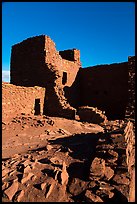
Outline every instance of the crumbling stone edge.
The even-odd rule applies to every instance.
[[[126,160],[128,168],[128,171],[130,176],[129,193],[128,202],[135,202],[135,134],[133,130],[133,123],[129,121],[128,121],[124,130],[124,134],[126,145],[127,143],[126,152],[126,156],[127,160]]]

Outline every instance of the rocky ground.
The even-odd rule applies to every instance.
[[[42,116],[35,116],[22,114],[14,118],[8,122],[3,122],[2,127],[2,202],[63,202],[90,202],[123,201],[127,202],[129,187],[129,176],[126,163],[126,147],[123,134],[123,121],[110,121],[104,126],[100,126],[96,124],[88,123],[83,123],[77,120],[70,120],[62,118]]]

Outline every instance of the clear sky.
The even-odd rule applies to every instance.
[[[43,34],[48,35],[56,44],[57,51],[74,48],[80,49],[81,57],[82,67],[86,67],[101,64],[108,64],[127,61],[129,56],[135,55],[135,2],[6,2],[2,4],[2,75],[4,81],[9,81],[10,60],[11,50],[11,46],[27,38]]]

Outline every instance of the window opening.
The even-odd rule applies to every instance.
[[[67,82],[67,72],[63,72],[62,83],[64,86]]]

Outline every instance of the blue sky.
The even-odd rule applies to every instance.
[[[50,36],[53,41],[55,42],[57,50],[62,50],[74,48],[80,49],[82,66],[83,67],[93,66],[99,64],[108,64],[127,61],[129,56],[135,55],[135,2],[6,2],[2,4],[2,77],[4,81],[9,81],[10,60],[11,50],[11,46],[27,38],[43,34]]]

